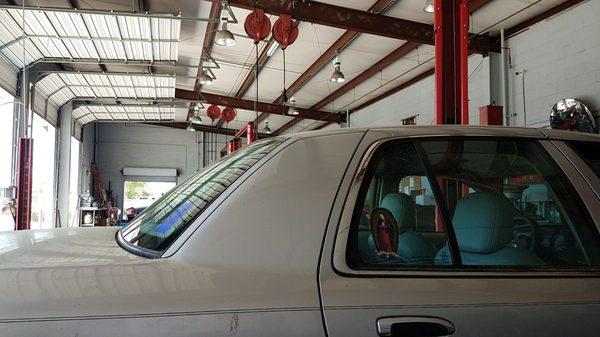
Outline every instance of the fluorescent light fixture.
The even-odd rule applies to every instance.
[[[129,176],[160,177],[177,177],[177,169],[173,168],[144,168],[128,167],[124,167],[121,173],[125,176]]]
[[[274,42],[270,47],[267,52],[268,57],[272,57],[279,47],[279,43],[278,42]]]
[[[426,0],[425,3],[424,8],[423,6],[423,11],[429,13],[434,13],[435,9],[434,4],[434,0]]]

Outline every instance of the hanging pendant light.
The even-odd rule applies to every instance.
[[[230,30],[229,32],[227,25],[228,25],[228,21],[227,17],[222,19],[221,29],[217,31],[215,39],[215,43],[220,46],[234,46],[236,42],[233,34]]]
[[[186,130],[191,132],[195,132],[197,130],[191,125],[193,124],[189,123],[186,129]]]
[[[290,100],[290,107],[288,111],[288,114],[293,116],[297,116],[300,114],[298,110],[297,111],[295,104],[296,106],[296,101],[294,97],[291,97]]]
[[[195,124],[201,124],[202,122],[202,120],[200,116],[196,114],[193,114],[195,115],[190,118],[190,123]]]
[[[265,121],[265,125],[264,130],[266,134],[271,134],[272,132],[269,126],[269,121],[267,121],[269,120]]]
[[[427,13],[434,13],[435,9],[434,4],[434,0],[426,0],[425,3],[424,8],[423,6],[423,11]]]
[[[336,52],[336,56],[334,60],[334,71],[331,76],[330,78],[330,82],[341,83],[345,82],[345,77],[341,70],[341,63],[338,52]]]
[[[198,80],[201,85],[208,86],[212,85],[214,82],[214,78],[212,78],[208,73],[207,75],[206,71],[203,71]]]

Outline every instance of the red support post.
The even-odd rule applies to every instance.
[[[256,141],[256,135],[255,131],[254,124],[253,122],[249,122],[246,126],[246,141],[247,145],[249,145],[255,141]]]
[[[460,0],[459,16],[460,26],[460,68],[461,92],[460,90],[461,108],[461,125],[469,125],[469,93],[468,78],[469,36],[469,0]]]
[[[16,230],[26,230],[30,229],[31,220],[32,182],[32,178],[33,142],[33,138],[19,138],[18,166],[17,200],[16,223]]]
[[[233,140],[231,140],[227,142],[227,154],[231,154],[232,153],[236,150],[235,145],[235,141]]]
[[[235,135],[236,138],[244,137],[245,135],[246,139],[246,144],[249,145],[257,139],[255,130],[254,126],[254,122],[249,122],[245,127],[238,131]]]
[[[436,111],[435,118],[436,124],[468,124],[468,56],[469,0],[435,0],[434,23],[435,45],[435,71]]]
[[[465,125],[469,123],[468,94],[468,68],[469,18],[469,0],[434,0],[435,77],[435,124],[461,124]],[[437,182],[445,196],[445,203],[452,204],[462,193],[469,192],[462,188],[454,181],[445,181],[439,178]],[[438,210],[436,214],[436,231],[444,231],[443,223]]]

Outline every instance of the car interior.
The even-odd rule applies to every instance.
[[[463,265],[480,266],[577,267],[598,264],[598,256],[592,222],[568,191],[569,184],[548,156],[544,155],[534,142],[498,141],[458,141],[454,142],[431,142],[422,144],[429,165],[448,211],[451,224],[455,234]],[[446,233],[436,198],[426,171],[412,144],[400,144],[379,150],[367,174],[368,182],[359,198],[359,213],[356,229],[356,254],[349,254],[349,262],[356,266],[375,267],[453,265]],[[397,233],[397,249],[382,248],[381,242],[388,233]],[[386,220],[377,213],[381,209],[389,211],[393,219]]]

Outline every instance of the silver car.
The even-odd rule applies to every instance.
[[[330,132],[315,132],[262,140],[211,165],[161,198],[122,230],[107,228],[73,228],[5,233],[0,235],[0,336],[75,336],[206,337],[251,336],[267,337],[298,336],[358,337],[375,336],[599,336],[600,314],[600,136],[532,129],[440,126],[369,129],[346,129]]]

